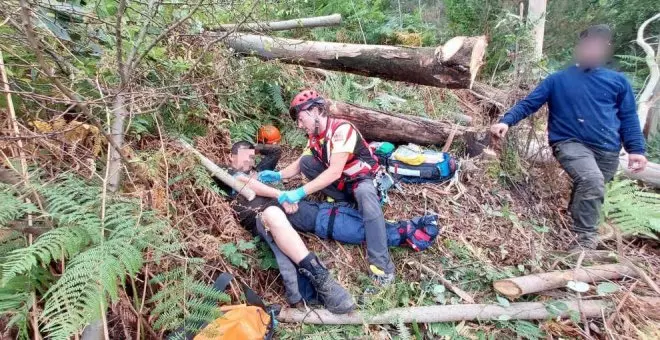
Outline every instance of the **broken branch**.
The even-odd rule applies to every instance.
[[[249,31],[262,32],[287,30],[299,28],[308,28],[321,27],[336,26],[341,24],[341,14],[331,14],[333,15],[315,17],[303,18],[282,21],[266,22],[259,22],[247,24],[222,24],[217,27],[208,29],[210,31]]]

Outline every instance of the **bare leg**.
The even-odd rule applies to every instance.
[[[279,207],[271,206],[264,210],[262,214],[262,219],[272,235],[275,242],[282,252],[290,258],[295,264],[299,264],[305,257],[309,255],[309,251],[303,242],[300,236],[289,222],[286,215]]]

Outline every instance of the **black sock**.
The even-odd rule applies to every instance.
[[[315,254],[316,253],[310,252],[306,257],[302,259],[298,265],[299,267],[312,271],[315,264],[320,262]]]

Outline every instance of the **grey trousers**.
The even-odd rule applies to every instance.
[[[371,179],[366,179],[359,182],[353,193],[352,197],[347,193],[337,188],[336,182],[322,190],[323,193],[338,201],[353,201],[357,203],[357,207],[361,214],[365,228],[368,259],[370,263],[387,273],[393,273],[395,269],[391,260],[387,244],[387,239],[385,221],[376,189]],[[303,157],[300,164],[301,172],[309,179],[314,179],[323,172],[327,168],[313,156],[309,155]]]
[[[303,299],[299,289],[298,274],[298,266],[286,255],[281,250],[277,245],[271,234],[266,230],[261,218],[258,216],[256,220],[256,232],[269,246],[273,252],[276,261],[278,265],[280,274],[284,283],[287,302],[292,305]],[[288,215],[287,216],[293,227],[297,230],[303,232],[314,232],[316,217],[318,214],[319,208],[314,202],[302,201],[298,205],[298,209],[296,213]]]
[[[596,236],[597,228],[600,217],[600,211],[605,197],[605,184],[611,180],[617,171],[620,153],[600,150],[586,145],[573,139],[559,142],[552,145],[554,155],[564,169],[572,179],[573,185],[569,209],[573,219],[573,232],[579,235],[590,236]]]

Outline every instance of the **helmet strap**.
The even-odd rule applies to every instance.
[[[320,131],[320,122],[318,117],[316,117],[314,122],[315,122],[314,132],[314,136],[317,137],[319,136]]]

